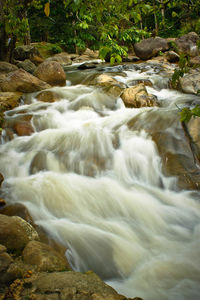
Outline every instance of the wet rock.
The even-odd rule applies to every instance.
[[[30,241],[26,246],[23,251],[23,261],[28,264],[31,264],[37,266],[37,270],[41,272],[43,271],[46,272],[52,272],[61,271],[69,269],[69,266],[67,262],[66,258],[59,253],[57,252],[48,245],[45,244],[37,241]]]
[[[11,217],[4,215],[0,214],[0,243],[5,246],[6,246],[8,250],[12,251],[16,251],[21,250],[25,247],[28,242],[32,240],[38,239],[38,235],[34,228],[28,223],[21,218],[19,217]]]
[[[175,63],[179,61],[180,57],[179,54],[178,54],[174,51],[170,51],[166,53],[166,57],[167,61],[171,63]]]
[[[60,52],[62,53],[56,54],[54,56],[47,58],[46,62],[47,61],[55,61],[62,65],[64,67],[72,64],[72,62],[71,58],[69,54],[65,52]]]
[[[56,294],[60,296],[56,299],[66,300],[99,300],[103,299],[112,300],[122,300],[127,298],[120,295],[111,287],[105,284],[96,274],[92,272],[88,272],[88,274],[84,274],[75,272],[62,272],[60,273],[57,272],[53,273],[42,273],[38,274],[35,278],[30,278],[30,288],[23,291],[23,297],[32,291],[36,297],[36,299],[55,299],[57,298],[38,298],[46,295],[47,297],[51,296],[56,297]]]
[[[34,56],[40,56],[40,54],[37,48],[32,45],[21,45],[23,46],[16,47],[13,52],[13,59],[16,60],[25,61],[23,60],[29,59]]]
[[[97,64],[90,62],[92,63],[84,63],[78,66],[78,69],[84,70],[85,69],[92,69],[97,67]]]
[[[51,102],[49,103],[59,101],[61,99],[59,95],[56,92],[52,91],[43,91],[37,95],[36,98],[38,100],[44,102]]]
[[[34,76],[22,69],[10,73],[6,75],[5,79],[1,80],[0,81],[0,87],[3,92],[18,92],[29,93],[38,91],[50,88],[50,85]]]
[[[198,55],[199,55],[199,51],[197,46],[197,42],[200,38],[199,37],[195,32],[191,32],[189,33],[184,35],[179,38],[176,39],[175,42],[178,48],[179,54],[182,53],[189,56],[194,57]]]
[[[182,92],[192,94],[198,94],[198,93],[200,90],[200,73],[198,72],[197,72],[193,74],[187,74],[183,77],[179,79],[180,89],[181,87]]]
[[[7,74],[11,72],[15,71],[19,68],[17,66],[9,63],[8,62],[0,61],[0,74]]]
[[[126,107],[133,108],[147,107],[158,106],[157,102],[156,101],[156,97],[152,95],[149,95],[144,84],[139,84],[139,85],[129,88],[125,89],[122,94],[121,97]]]
[[[135,117],[128,123],[129,129],[133,128],[135,130],[140,130],[141,126],[152,138],[157,145],[158,151],[162,160],[162,164],[163,172],[166,176],[176,176],[177,180],[177,184],[179,188],[189,190],[200,190],[200,173],[196,163],[194,157],[188,137],[187,137],[180,121],[180,118],[177,112],[167,111],[165,110],[158,115],[155,111],[147,111],[145,119],[145,124],[142,119]]]
[[[21,62],[18,62],[17,65],[20,69],[21,68],[30,73],[33,74],[36,68],[36,66],[31,60],[27,59]]]
[[[143,83],[141,84],[144,84],[145,86],[149,86],[152,87],[153,86],[152,82],[148,79],[137,79],[139,80],[134,80],[129,83],[129,87],[130,85],[133,86]]]
[[[154,38],[151,38],[145,39],[138,43],[134,44],[134,49],[135,53],[140,59],[145,60],[146,60],[157,55],[160,51],[164,51],[168,50],[169,47],[167,42],[165,39],[158,37]]]
[[[22,94],[21,92],[0,92],[0,110],[3,111],[9,110],[14,108],[18,106],[19,105],[21,100]]]
[[[11,204],[7,205],[0,210],[0,213],[4,215],[11,216],[17,216],[21,218],[32,225],[33,225],[33,220],[28,210],[24,205],[19,203],[14,203],[16,204]]]
[[[125,86],[124,84],[117,81],[117,80],[106,74],[102,74],[95,78],[95,84],[98,86],[102,87],[104,91],[105,92],[115,97],[117,97],[121,95],[123,88],[125,88]]]
[[[19,121],[18,123],[17,121],[13,128],[15,133],[19,136],[30,136],[33,132],[34,134],[34,130],[31,124],[29,123],[31,122],[25,121]]]
[[[65,86],[66,82],[66,75],[62,67],[58,62],[54,61],[47,61],[46,59],[46,61],[39,65],[36,70],[35,69],[34,75],[40,79],[48,83],[53,86],[57,85],[60,86]]]

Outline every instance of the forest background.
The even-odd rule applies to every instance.
[[[171,37],[177,37],[186,33],[193,31],[200,35],[200,0],[152,0],[148,1],[138,0],[53,0],[48,2],[45,0],[0,0],[0,60],[11,61],[12,53],[17,44],[29,44],[32,42],[51,42],[52,53],[58,53],[62,51],[81,53],[86,47],[96,50],[100,50],[100,57],[104,59],[107,55],[114,61],[120,61],[121,57],[127,55],[127,52],[132,50],[133,44],[144,38],[152,36]]]

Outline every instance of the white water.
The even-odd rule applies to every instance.
[[[126,109],[120,99],[113,99],[94,87],[80,85],[53,89],[62,96],[62,100],[55,103],[45,103],[37,102],[33,94],[29,99],[30,104],[21,106],[10,113],[8,118],[12,119],[21,112],[22,115],[33,114],[32,123],[36,133],[27,137],[17,137],[13,140],[2,145],[0,149],[0,166],[5,178],[3,191],[8,203],[20,202],[28,207],[36,223],[40,225],[51,235],[67,246],[68,250],[66,254],[73,268],[80,271],[94,270],[119,292],[130,297],[140,296],[146,300],[200,300],[200,201],[192,198],[192,194],[186,191],[179,191],[176,186],[176,178],[163,176],[162,171],[162,164],[155,144],[145,130],[129,130],[127,124],[135,115],[145,124],[146,116],[153,110],[148,108],[138,109]],[[162,90],[156,85],[148,90],[156,94],[161,104],[168,108],[153,108],[157,112],[177,109],[172,104],[173,99],[180,103],[184,102],[180,93],[167,91],[165,79]],[[141,78],[137,71],[129,70],[126,77],[117,77],[127,84],[134,78]],[[152,78],[148,71],[142,75],[157,81],[159,74]],[[184,99],[189,99],[190,95]]]

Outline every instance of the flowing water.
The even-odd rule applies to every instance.
[[[170,133],[180,140],[177,131],[179,115],[176,104],[181,107],[184,103],[199,101],[198,97],[167,90],[167,75],[155,65],[143,65],[110,67],[103,67],[96,72],[107,72],[129,87],[135,79],[150,79],[154,87],[148,87],[149,92],[157,96],[161,107],[134,109],[126,109],[121,99],[112,97],[97,87],[84,84],[94,73],[69,70],[67,85],[62,88],[51,88],[62,98],[59,102],[43,103],[36,100],[36,94],[27,95],[21,106],[7,113],[7,120],[11,121],[18,116],[32,116],[32,124],[36,133],[23,137],[15,136],[13,140],[7,142],[4,135],[0,149],[0,171],[5,176],[2,192],[8,203],[22,202],[30,211],[36,224],[41,225],[47,233],[67,246],[66,255],[73,269],[79,271],[93,270],[120,293],[130,297],[140,296],[146,300],[195,300],[200,299],[200,207],[199,198],[188,191],[182,191],[178,188],[176,178],[164,175],[162,171],[162,162],[156,145],[148,129],[151,123],[154,128],[161,127],[165,123]],[[136,127],[128,125],[135,120]],[[168,124],[168,119],[177,121]]]

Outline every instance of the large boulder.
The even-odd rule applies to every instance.
[[[45,82],[34,76],[22,69],[20,69],[13,72],[7,74],[5,78],[1,79],[0,80],[0,89],[4,92],[17,92],[29,93],[43,90],[51,87]]]
[[[30,241],[26,246],[23,251],[23,260],[25,263],[37,266],[37,271],[52,272],[61,271],[69,269],[69,266],[67,261],[66,258],[52,248],[48,245],[45,244],[38,241]]]
[[[18,68],[17,66],[9,63],[8,62],[0,61],[0,74],[6,74],[17,70]]]
[[[181,78],[179,78],[179,82],[180,88],[182,91],[182,92],[192,94],[198,94],[200,90],[200,73],[198,72],[197,72],[193,74],[187,74]]]
[[[57,86],[55,85],[61,86],[65,86],[66,84],[66,75],[62,67],[58,62],[54,61],[49,61],[47,60],[38,66],[34,73],[35,76],[44,81],[48,83],[53,86]]]
[[[200,39],[198,35],[194,32],[190,32],[190,33],[184,35],[179,38],[176,39],[175,42],[178,48],[179,54],[182,53],[188,55],[192,57],[199,55],[199,49],[198,51],[197,41]]]
[[[125,85],[124,84],[119,82],[114,78],[106,74],[101,74],[93,80],[93,84],[94,84],[103,88],[104,92],[109,93],[107,94],[114,96],[112,97],[117,97],[121,95],[122,91],[125,87]]]
[[[18,106],[19,105],[21,100],[22,94],[21,92],[0,92],[0,110],[3,111],[9,110],[14,108]]]
[[[16,216],[12,217],[0,214],[0,244],[4,245],[8,250],[13,251],[18,251],[23,249],[29,241],[37,239],[39,239],[38,235],[34,228],[28,223],[21,218]]]
[[[35,46],[31,45],[21,45],[23,46],[16,47],[13,52],[13,59],[16,60],[24,61],[25,59],[29,59],[35,56],[40,56],[40,54],[38,50]]]
[[[128,88],[125,89],[122,94],[121,97],[126,107],[133,108],[147,107],[158,106],[158,104],[156,101],[156,97],[152,95],[148,94],[147,90],[144,84],[142,83],[135,86]]]
[[[164,51],[168,50],[169,47],[167,42],[165,39],[158,37],[154,38],[151,38],[145,39],[138,43],[134,44],[134,49],[135,53],[140,59],[145,60],[146,60],[157,55],[160,51]]]
[[[62,53],[56,54],[54,56],[47,58],[47,61],[55,61],[62,65],[64,67],[72,64],[72,61],[69,54],[65,52],[60,52]]]

